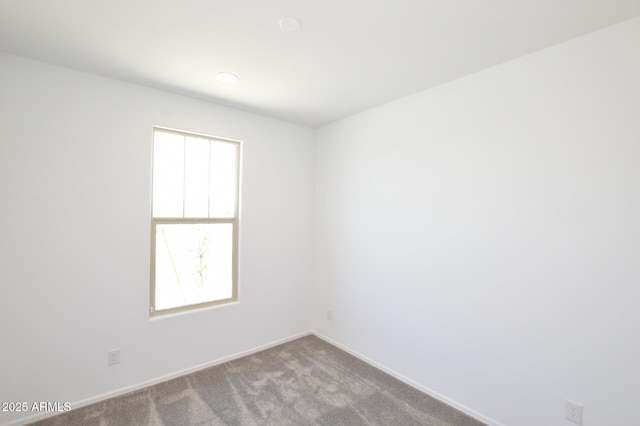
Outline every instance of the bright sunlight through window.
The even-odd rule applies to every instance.
[[[234,301],[237,299],[237,259],[239,168],[239,142],[154,127],[152,224],[151,283],[150,314],[155,315]]]

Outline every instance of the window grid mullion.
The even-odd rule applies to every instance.
[[[207,184],[208,190],[208,194],[207,217],[211,218],[211,149],[212,141],[208,139],[208,186]]]
[[[182,217],[186,217],[186,145],[187,141],[186,139],[186,135],[184,135],[183,138],[183,194]]]

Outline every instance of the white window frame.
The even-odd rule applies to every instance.
[[[153,145],[155,150],[155,139],[156,131],[172,133],[186,137],[190,136],[207,139],[211,141],[233,144],[236,150],[235,173],[235,195],[234,212],[232,217],[153,217],[153,170],[152,170],[151,229],[151,248],[150,293],[149,316],[154,316],[187,311],[236,302],[238,298],[238,250],[240,191],[241,141],[162,127],[153,126]],[[217,223],[227,223],[232,225],[232,294],[230,298],[186,305],[164,309],[156,309],[156,234],[157,226],[163,224],[196,224],[198,223],[206,224]],[[153,155],[152,153],[152,169],[153,169]]]

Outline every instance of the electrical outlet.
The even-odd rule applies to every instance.
[[[575,423],[581,426],[582,422],[583,406],[580,404],[567,400],[566,401],[566,409],[565,418]]]
[[[120,361],[120,349],[113,349],[107,351],[107,357],[108,365],[114,365],[119,363]]]
[[[330,309],[328,309],[327,312],[327,320],[332,320],[333,318],[333,311]]]

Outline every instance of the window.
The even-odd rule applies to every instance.
[[[237,264],[239,169],[240,142],[154,127],[152,192],[151,275],[150,315],[155,315],[235,301],[237,297]]]

